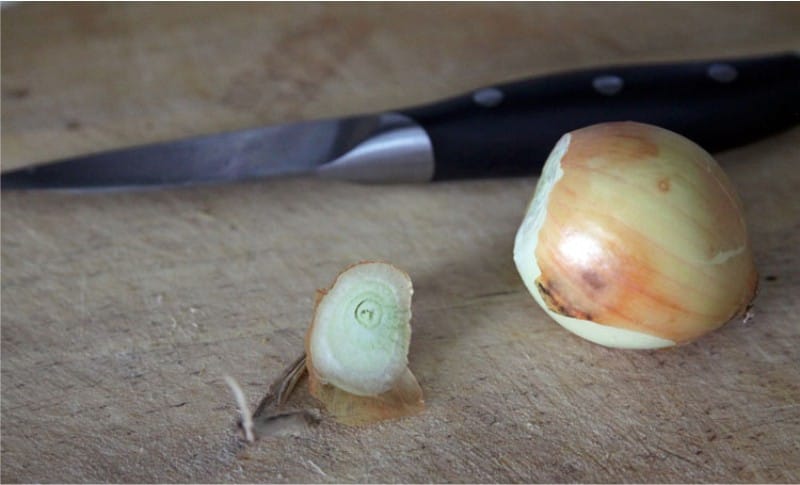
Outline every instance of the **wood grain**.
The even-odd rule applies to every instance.
[[[79,196],[2,192],[2,482],[41,482],[800,482],[800,299],[800,129],[719,156],[744,200],[762,278],[753,320],[733,323],[696,343],[658,352],[611,351],[576,338],[548,319],[525,291],[511,260],[513,237],[535,183],[533,178],[379,187],[296,179],[172,191]],[[538,4],[357,5],[307,4],[16,4],[2,11],[2,164],[4,169],[82,152],[267,123],[411,105],[487,84],[562,68],[620,62],[745,54],[798,47],[800,11],[795,4],[686,4],[626,5]],[[364,428],[346,428],[329,420],[244,448],[235,430],[236,408],[222,375],[234,375],[254,406],[283,368],[298,355],[311,314],[314,292],[348,264],[361,259],[386,259],[411,273],[415,290],[410,366],[425,391],[427,410],[420,416]],[[293,405],[311,402],[302,388]]]

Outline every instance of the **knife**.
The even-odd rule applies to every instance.
[[[795,52],[754,57],[605,67],[564,72],[480,89],[439,102],[388,112],[276,125],[90,154],[6,172],[0,178],[1,189],[108,190],[230,182],[263,177],[307,175],[363,182],[385,183],[394,182],[408,183],[473,178],[536,175],[559,137],[568,131],[600,122],[629,120],[653,124],[678,132],[712,152],[730,149],[796,126],[800,120],[800,55]]]

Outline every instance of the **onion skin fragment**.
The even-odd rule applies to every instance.
[[[329,414],[340,423],[353,426],[364,425],[388,419],[396,419],[417,414],[424,410],[423,392],[416,379],[407,366],[407,356],[410,337],[411,297],[413,291],[410,279],[406,273],[387,263],[366,261],[349,266],[339,274],[330,288],[318,291],[315,305],[314,318],[305,338],[306,356],[310,394],[322,402]],[[364,339],[363,355],[371,358],[359,361],[359,347],[351,345],[360,333],[368,337],[376,334],[381,337],[381,326],[388,326],[391,345],[381,338],[374,340]],[[355,332],[343,340],[339,333],[348,331],[348,324]],[[381,301],[380,295],[394,295],[390,302]],[[353,279],[364,280],[365,284],[353,285]],[[391,358],[385,360],[383,349],[391,354]],[[342,312],[329,309],[341,305]],[[381,349],[376,358],[375,347]],[[370,368],[377,363],[378,370]],[[321,309],[328,304],[328,310]]]
[[[568,133],[559,141],[547,161],[535,193],[515,239],[514,258],[521,277],[539,305],[562,326],[587,339],[606,346],[628,348],[659,348],[693,341],[745,313],[756,294],[758,278],[740,200],[724,171],[706,151],[682,136],[659,127],[631,122],[615,122],[590,126]]]

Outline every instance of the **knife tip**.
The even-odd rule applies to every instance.
[[[31,187],[30,180],[31,171],[26,169],[17,169],[19,170],[14,170],[0,174],[0,190],[17,190]]]

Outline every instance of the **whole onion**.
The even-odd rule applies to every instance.
[[[747,310],[756,293],[758,279],[740,200],[726,174],[708,153],[690,140],[663,128],[632,122],[616,122],[590,126],[564,135],[550,154],[515,240],[514,259],[522,279],[538,304],[562,326],[582,337],[605,346],[629,348],[658,348],[688,342],[716,329]]]

